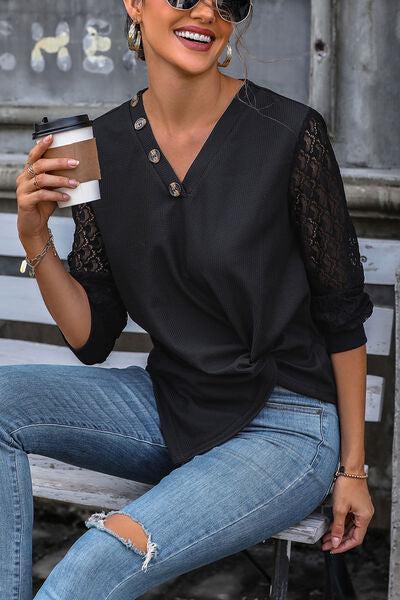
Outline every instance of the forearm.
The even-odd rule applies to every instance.
[[[54,255],[50,248],[35,269],[36,280],[42,296],[48,310],[69,343],[75,348],[79,348],[84,345],[89,336],[91,324],[91,311],[86,291],[65,269],[59,257]],[[24,239],[20,238],[28,257],[33,258],[43,249],[48,239],[48,237]]]
[[[367,361],[366,344],[350,350],[330,354],[336,382],[338,397],[338,411],[340,423],[341,439],[341,445],[340,460],[347,470],[360,474],[364,472],[365,456],[365,414]]]

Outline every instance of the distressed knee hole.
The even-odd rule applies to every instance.
[[[107,514],[103,512],[92,514],[84,523],[88,528],[95,527],[109,533],[118,539],[126,546],[141,555],[146,557],[141,570],[146,571],[149,562],[156,552],[158,546],[151,541],[151,535],[140,522],[135,520],[128,514],[121,511],[111,511]]]
[[[104,522],[105,527],[108,527],[121,536],[126,539],[130,539],[131,542],[144,553],[146,554],[148,537],[145,533],[142,527],[129,516],[118,514],[114,514],[107,517]]]

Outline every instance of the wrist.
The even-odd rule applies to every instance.
[[[30,259],[37,255],[41,251],[48,241],[50,236],[48,228],[42,232],[34,236],[30,236],[28,237],[24,236],[20,236],[20,241],[24,248],[26,254]]]
[[[354,474],[359,474],[361,475],[365,473],[365,460],[350,460],[345,458],[341,458],[340,463],[340,464],[344,466],[347,472],[350,472]]]

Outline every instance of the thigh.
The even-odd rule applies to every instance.
[[[138,366],[130,366],[125,369],[62,365],[33,364],[0,366],[0,427],[16,445],[27,453],[36,453],[82,467],[148,483],[155,483],[171,469],[172,465],[162,433],[150,376],[146,370]]]
[[[247,548],[298,522],[312,512],[324,498],[337,464],[339,435],[336,407],[327,405],[316,399],[280,389],[276,390],[252,422],[231,439],[192,459],[171,472],[145,494],[119,510],[141,524],[150,537],[147,558],[125,545],[112,532],[102,530],[104,512],[94,514],[85,522],[90,529],[75,542],[65,557],[50,574],[37,598],[43,600],[50,598],[80,600],[79,588],[90,579],[90,588],[85,588],[86,600],[123,600],[138,597],[159,584],[179,575]]]

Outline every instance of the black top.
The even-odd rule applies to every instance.
[[[181,182],[158,146],[143,107],[141,88],[131,101],[126,101],[93,121],[102,175],[100,183],[101,200],[72,207],[76,228],[72,251],[68,256],[70,272],[86,289],[92,312],[92,328],[86,345],[73,353],[86,365],[105,361],[127,321],[127,313],[150,335],[153,345],[146,368],[152,379],[162,431],[174,463],[181,464],[231,437],[248,424],[262,408],[276,384],[336,404],[337,394],[330,354],[355,348],[367,343],[363,323],[371,314],[374,306],[364,288],[364,276],[355,229],[349,215],[342,180],[322,115],[312,108],[248,80],[248,87],[241,87],[213,129]]]

